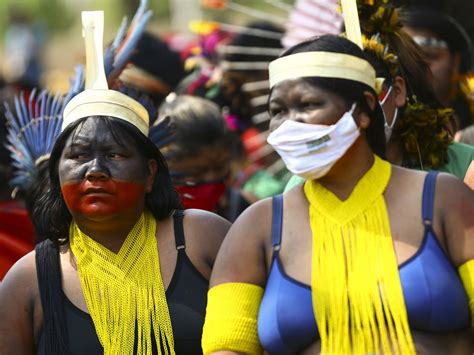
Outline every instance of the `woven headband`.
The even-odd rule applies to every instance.
[[[286,56],[272,61],[269,65],[269,74],[270,88],[285,80],[301,78],[302,77],[315,77],[334,78],[350,80],[360,82],[376,90],[376,76],[374,68],[365,60],[351,55],[339,53],[327,52],[303,52]]]

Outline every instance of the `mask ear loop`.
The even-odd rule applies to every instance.
[[[393,87],[393,85],[391,85],[384,97],[380,103],[382,105],[384,105],[389,96],[392,91]]]

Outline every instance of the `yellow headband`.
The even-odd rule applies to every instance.
[[[83,34],[85,39],[86,55],[86,75],[85,90],[73,98],[64,108],[62,131],[70,124],[75,121],[82,118],[92,116],[108,116],[121,119],[130,123],[139,129],[144,135],[148,136],[149,126],[149,119],[147,110],[138,102],[124,94],[113,90],[109,90],[103,64],[103,34],[104,20],[103,11],[95,11],[91,12],[82,12]]]
[[[295,79],[303,77],[313,77],[336,78],[357,81],[367,85],[375,90],[376,88],[376,76],[374,68],[365,60],[351,55],[331,52],[303,52],[286,56],[272,61],[269,65],[270,88],[284,80]]]

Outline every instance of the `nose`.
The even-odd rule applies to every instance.
[[[91,162],[86,172],[85,177],[86,179],[90,181],[97,180],[105,180],[109,178],[110,176],[108,169],[104,166],[99,158],[94,158]]]
[[[291,120],[296,122],[305,123],[307,120],[307,113],[303,112],[300,110],[295,109],[291,109],[288,113],[288,120]]]

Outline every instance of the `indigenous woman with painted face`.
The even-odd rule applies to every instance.
[[[160,152],[148,138],[148,115],[146,109],[136,101],[125,95],[107,88],[103,67],[101,35],[103,26],[103,13],[83,13],[87,58],[86,90],[74,97],[65,107],[62,131],[56,142],[49,161],[51,189],[39,200],[34,217],[49,231],[48,240],[39,244],[35,251],[22,258],[7,274],[0,291],[0,354],[199,354],[209,276],[217,250],[230,223],[206,211],[188,210],[184,213],[180,210],[179,197],[172,187],[166,163]]]
[[[347,39],[330,34],[293,46],[269,66],[271,91],[269,101],[272,131],[268,140],[281,156],[290,171],[306,179],[306,183],[274,198],[260,201],[248,208],[232,226],[220,250],[213,271],[203,335],[204,354],[260,353],[279,354],[362,354],[467,353],[473,350],[472,326],[474,307],[474,194],[463,183],[450,175],[414,171],[391,165],[384,158],[384,121],[375,91],[375,72],[359,47]]]

